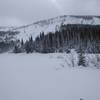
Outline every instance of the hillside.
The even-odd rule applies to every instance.
[[[59,29],[59,27],[62,23],[67,24],[85,24],[96,25],[100,25],[100,16],[75,16],[69,15],[71,16],[63,15],[65,16],[60,16],[53,18],[45,20],[42,20],[31,24],[18,27],[0,27],[0,31],[19,31],[19,33],[12,38],[16,39],[20,39],[24,38],[22,39],[26,40],[31,36],[33,36],[33,40],[34,39],[41,33],[39,32],[44,32],[46,34],[49,32],[53,32],[56,30],[54,29]]]

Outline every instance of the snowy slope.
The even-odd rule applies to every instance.
[[[7,27],[4,29],[5,28],[0,28],[0,30],[3,30],[3,29],[6,30],[6,32],[8,28],[8,30],[18,31],[21,32],[17,35],[15,35],[16,40],[17,39],[22,39],[22,37],[25,41],[26,40],[31,36],[33,36],[33,40],[34,39],[41,33],[39,32],[44,32],[46,34],[49,32],[53,32],[56,30],[54,29],[59,29],[59,28],[62,23],[67,24],[87,24],[96,25],[100,25],[100,16],[71,16],[63,15],[65,16],[60,16],[46,20],[39,21],[31,24],[19,27],[13,27],[7,28]]]
[[[28,54],[21,54],[15,55],[17,54],[10,54],[6,53],[0,55],[0,100],[80,100],[80,98],[83,98],[85,100],[100,100],[100,71],[99,69],[95,69],[90,67],[86,68],[75,67],[75,68],[70,67],[70,63],[69,59],[70,55],[60,54],[37,54],[37,53],[26,55]],[[94,55],[88,55],[92,60],[95,59]],[[66,58],[66,63],[64,63]]]
[[[17,31],[20,31],[20,34],[16,37],[19,39],[23,38],[25,40],[32,35],[35,40],[35,37],[39,35],[41,33],[39,32],[44,32],[46,34],[49,32],[53,32],[57,29],[59,29],[59,28],[62,23],[67,24],[88,24],[95,25],[100,24],[100,18],[99,17],[85,16],[62,16],[58,17],[50,19],[37,22],[30,25],[25,26],[20,28],[17,28]]]

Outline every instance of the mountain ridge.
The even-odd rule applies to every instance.
[[[32,36],[34,40],[40,33],[40,32],[44,32],[46,34],[50,32],[55,32],[56,29],[60,29],[59,28],[62,23],[65,24],[83,24],[96,25],[100,25],[100,16],[84,15],[61,15],[63,16],[58,16],[53,18],[45,19],[47,20],[42,20],[35,22],[34,23],[21,26],[17,27],[0,27],[0,31],[17,31],[20,33],[14,36],[15,39],[19,39],[22,40],[20,39],[26,40],[31,36]]]

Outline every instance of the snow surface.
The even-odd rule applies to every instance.
[[[83,98],[85,100],[100,100],[100,70],[95,68],[90,67],[84,68],[80,67],[76,67],[72,68],[70,64],[71,58],[70,54],[67,55],[63,53],[63,54],[58,53],[52,54],[40,54],[36,53],[30,54],[15,54],[3,53],[5,54],[0,54],[0,100],[80,100],[80,98]],[[93,60],[92,58],[95,56],[92,55],[88,56],[87,58],[91,57],[90,58]],[[76,58],[75,54],[73,57],[75,56]]]

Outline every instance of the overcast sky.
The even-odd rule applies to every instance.
[[[20,25],[32,23],[39,20],[44,19],[45,19],[58,16],[61,15],[79,15],[77,14],[84,15],[100,15],[100,0],[0,0],[0,26],[13,25],[11,26],[16,25]]]

